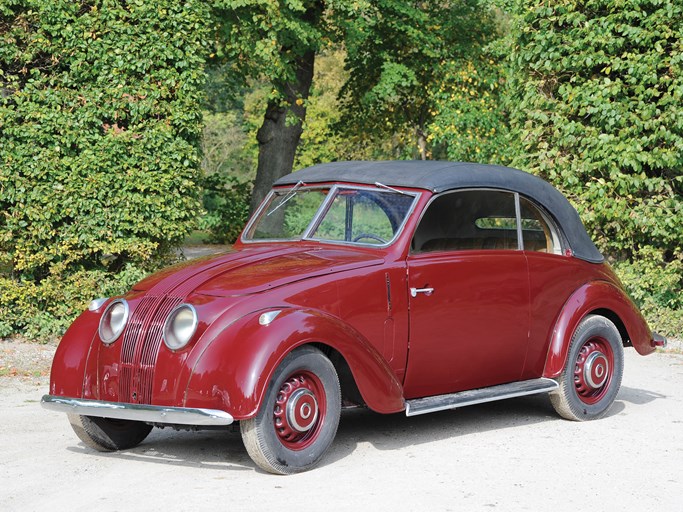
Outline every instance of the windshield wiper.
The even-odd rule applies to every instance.
[[[267,212],[266,216],[269,216],[281,207],[295,196],[297,192],[300,187],[305,185],[304,181],[299,181],[289,192],[282,200],[278,205],[273,208],[268,212]]]
[[[374,185],[379,188],[385,189],[402,195],[410,195],[410,194],[392,187],[385,185],[379,182],[375,182]]]

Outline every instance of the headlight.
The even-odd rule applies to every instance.
[[[120,336],[126,324],[129,314],[129,307],[127,301],[123,299],[117,299],[109,304],[103,314],[100,320],[98,332],[101,339],[105,344],[111,344]]]
[[[190,340],[194,334],[197,327],[198,321],[196,310],[191,304],[182,304],[171,312],[164,326],[163,337],[165,345],[172,350],[178,350],[184,347]]]

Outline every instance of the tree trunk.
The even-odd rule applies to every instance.
[[[296,150],[303,130],[302,125],[305,119],[306,111],[305,101],[309,96],[313,75],[315,52],[310,50],[296,60],[296,79],[283,87],[284,101],[271,100],[268,104],[263,123],[257,133],[257,140],[259,144],[258,167],[251,202],[251,212],[255,210],[269,191],[274,181],[292,171]]]
[[[416,130],[417,143],[420,156],[421,160],[427,160],[427,143],[426,136],[422,128],[418,127]]]

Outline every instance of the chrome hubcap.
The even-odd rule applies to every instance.
[[[312,392],[307,389],[299,388],[290,397],[286,406],[286,415],[287,421],[293,430],[300,433],[308,432],[315,423],[318,417],[318,404],[316,399]]]
[[[586,360],[584,367],[584,381],[593,389],[597,389],[603,386],[609,375],[609,363],[607,357],[601,352],[597,351],[591,353]]]

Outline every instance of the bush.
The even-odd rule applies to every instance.
[[[683,276],[681,241],[683,237],[683,131],[683,4],[677,0],[610,0],[566,1],[524,0],[514,4],[512,37],[509,110],[514,157],[513,165],[538,174],[562,189],[575,205],[601,251],[618,261],[626,284],[644,309],[655,316],[649,319],[654,327],[669,330],[674,324],[660,325],[661,319],[683,315],[681,303],[668,297],[682,288]]]
[[[203,205],[206,212],[200,219],[199,228],[209,233],[209,242],[225,244],[234,242],[238,237],[247,220],[249,215],[252,184],[248,182],[240,182],[237,178],[220,172],[203,177],[202,184],[204,193],[203,198]]]
[[[107,297],[122,294],[146,275],[147,271],[128,263],[121,271],[115,274],[99,270],[77,271],[61,275],[52,275],[38,283],[29,280],[21,281],[0,276],[0,338],[7,337],[18,332],[30,339],[47,340],[61,335],[77,315],[81,313],[92,299],[98,297]]]
[[[628,291],[652,326],[662,334],[673,337],[681,337],[683,333],[683,281],[681,277],[683,273],[683,257],[670,262],[666,262],[662,252],[651,248],[647,248],[640,251],[632,262],[628,261],[616,262],[613,267],[625,284]]]
[[[181,2],[165,0],[127,2],[112,0],[5,0],[0,6],[0,180],[0,336],[20,331],[31,336],[59,333],[93,296],[105,292],[120,293],[133,279],[163,262],[191,228],[199,208],[198,178],[204,57],[208,52],[207,9],[200,0]]]

